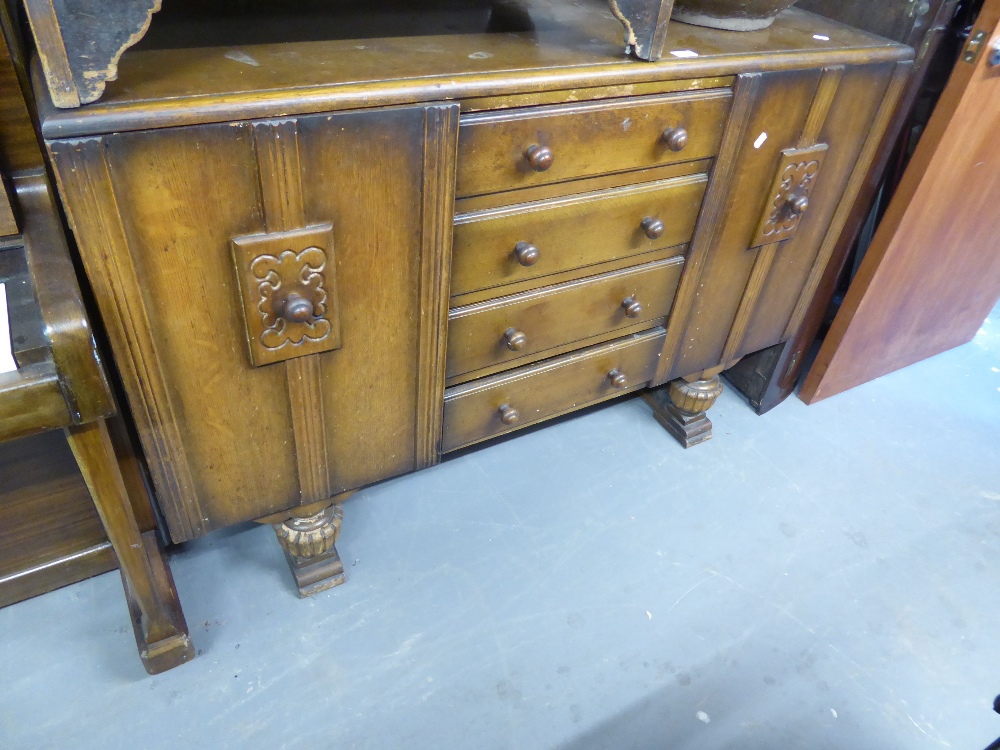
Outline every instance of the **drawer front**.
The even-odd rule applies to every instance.
[[[664,329],[658,328],[550,360],[546,362],[452,388],[445,393],[443,451],[447,452],[642,387],[653,377],[665,335]]]
[[[707,91],[573,105],[565,105],[472,115],[462,119],[459,136],[457,196],[465,197],[590,176],[711,157],[717,153],[731,100],[731,90],[715,89]],[[677,139],[680,129],[686,133],[686,139]]]
[[[458,295],[545,276],[686,243],[691,239],[707,184],[707,175],[700,174],[633,187],[604,191],[468,214],[455,220],[451,295]]]
[[[453,377],[506,362],[516,363],[518,358],[608,332],[665,317],[669,313],[683,264],[682,256],[636,267],[451,310],[449,318],[447,377]]]

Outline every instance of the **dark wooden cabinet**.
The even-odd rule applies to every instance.
[[[71,224],[115,353],[172,538],[179,541],[249,518],[274,524],[304,594],[343,580],[335,544],[342,516],[336,504],[358,487],[435,463],[443,453],[646,386],[659,419],[686,445],[711,435],[706,411],[722,391],[716,375],[748,353],[786,341],[797,332],[901,90],[913,51],[801,11],[786,11],[769,31],[743,34],[676,25],[666,35],[666,49],[685,53],[642,66],[621,57],[619,26],[598,5],[538,2],[525,5],[538,21],[531,32],[129,52],[103,100],[73,111],[43,105],[42,126]]]

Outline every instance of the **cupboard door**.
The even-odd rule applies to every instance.
[[[439,451],[443,384],[458,105],[431,105],[126,133],[49,144],[73,228],[109,335],[172,538],[177,542],[228,525],[309,503],[435,462]],[[255,279],[240,262],[269,255],[275,264]],[[307,303],[283,293],[303,279],[312,296]],[[326,320],[307,337],[294,325],[300,318],[308,324]]]
[[[731,118],[688,255],[687,270],[679,288],[656,383],[732,364],[748,354],[788,340],[796,332],[831,256],[833,247],[869,165],[907,72],[907,65],[892,63],[740,76]]]

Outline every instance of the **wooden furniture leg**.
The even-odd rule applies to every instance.
[[[258,520],[258,523],[270,523],[284,551],[301,597],[308,597],[346,582],[344,567],[335,546],[339,536],[344,512],[339,505],[352,495],[353,491],[338,495],[325,501],[308,505]]]
[[[99,419],[86,424],[70,426],[66,430],[67,438],[118,559],[140,657],[147,672],[157,674],[190,660],[195,655],[171,575],[154,532],[141,534],[132,509],[105,420]]]
[[[706,414],[722,393],[723,389],[717,372],[713,372],[676,379],[665,385],[647,392],[644,397],[653,409],[654,415],[659,423],[687,449],[712,438],[712,424]]]

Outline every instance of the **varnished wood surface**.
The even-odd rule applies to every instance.
[[[732,74],[762,66],[775,70],[839,63],[854,63],[908,59],[912,50],[795,9],[783,13],[768,30],[744,33],[721,32],[683,24],[670,25],[665,48],[697,52],[697,58],[679,58],[667,55],[659,62],[640,65],[624,56],[620,40],[620,27],[600,3],[575,4],[554,0],[536,0],[531,11],[538,19],[535,32],[424,37],[389,37],[377,39],[126,52],[120,63],[118,80],[110,84],[104,99],[84,109],[56,111],[41,101],[44,135],[54,137],[228,120],[236,110],[244,117],[262,117],[420,101],[519,94],[548,90],[638,84],[665,79],[681,79]]]
[[[717,153],[731,94],[727,88],[707,91],[672,94],[623,101],[615,100],[512,110],[463,116],[459,133],[457,196],[465,197],[586,177],[712,157]],[[528,151],[540,147],[552,153],[552,165],[539,172],[531,167]],[[687,134],[683,148],[672,149],[666,141],[665,133],[677,129]]]
[[[541,285],[549,275],[688,243],[691,238],[707,183],[707,175],[697,174],[691,176],[592,193],[516,205],[458,216],[455,223],[451,292],[453,296],[493,288],[498,295],[504,294],[502,287],[507,284],[534,281]],[[515,249],[519,243],[529,243],[537,249],[537,260],[529,266],[519,262]],[[654,217],[664,222],[664,232],[653,240],[643,232],[642,221],[648,217]]]
[[[18,333],[14,343],[19,369],[0,375],[0,441],[86,421],[113,413],[114,408],[83,305],[75,273],[52,197],[43,174],[26,171],[14,180],[18,204],[22,213],[23,235],[4,253],[23,253],[23,268],[9,292],[13,315],[12,329]]]
[[[516,365],[519,358],[618,329],[653,321],[665,317],[669,311],[683,265],[683,257],[675,257],[667,260],[520,294],[453,310],[449,316],[447,374],[453,383],[459,376],[472,377],[470,373],[496,364]],[[516,349],[507,344],[504,333],[512,329],[523,336],[525,343]],[[625,300],[637,301],[635,312],[626,310]]]
[[[21,367],[15,371],[0,374],[0,441],[23,437],[47,430],[61,428],[72,422],[63,393],[59,385],[58,373],[50,362],[41,362]]]
[[[552,359],[540,364],[448,389],[445,399],[444,451],[449,451],[628,392],[646,384],[652,376],[664,334],[662,328],[655,328],[642,333]],[[505,420],[501,408],[504,404],[517,412],[517,420]],[[614,371],[625,376],[625,382],[615,385]]]
[[[80,423],[111,415],[115,411],[110,389],[97,351],[92,329],[85,309],[76,274],[53,193],[44,174],[32,172],[23,174],[15,179],[18,203],[23,213],[23,241],[27,263],[54,364],[57,369],[73,422]]]
[[[808,403],[813,403],[971,340],[1000,295],[1000,256],[996,253],[995,231],[1000,193],[1000,163],[995,144],[1000,108],[1000,70],[988,65],[986,45],[974,63],[959,61],[911,160],[799,395]],[[1000,32],[1000,1],[987,0],[974,29],[985,31],[987,41]]]

